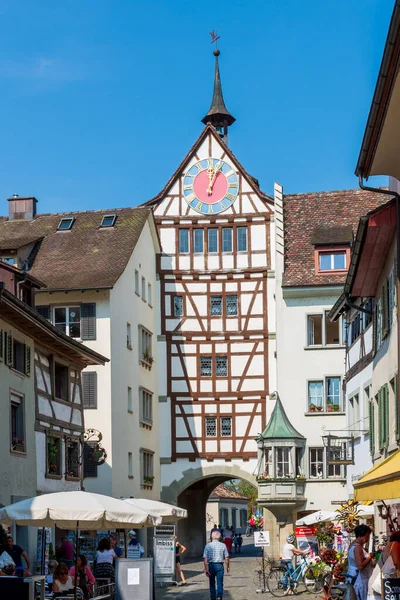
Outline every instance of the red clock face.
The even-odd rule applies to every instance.
[[[236,199],[238,194],[238,176],[231,166],[223,160],[212,158],[208,158],[195,163],[187,172],[184,177],[183,191],[185,199],[191,208],[197,212],[203,214],[218,214],[228,209]]]

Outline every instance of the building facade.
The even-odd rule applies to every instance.
[[[87,348],[113,358],[103,367],[89,366],[82,375],[82,395],[86,428],[96,430],[102,435],[102,445],[107,455],[106,463],[98,467],[90,459],[90,442],[87,448],[84,475],[84,489],[117,497],[141,496],[158,499],[160,487],[158,398],[156,368],[156,255],[159,251],[158,237],[151,211],[144,209],[123,209],[42,215],[36,213],[36,200],[15,198],[10,199],[9,218],[0,221],[3,257],[25,268],[27,272],[43,281],[46,287],[36,290],[36,307],[39,314],[68,336],[83,343]],[[36,362],[43,393],[47,387],[50,365],[46,358],[36,356]],[[17,204],[33,207],[23,220],[12,216],[21,212]],[[60,482],[46,479],[46,489],[60,489]],[[66,388],[63,393],[73,397],[81,391],[75,385],[75,391]],[[70,412],[70,396],[58,411]],[[77,415],[71,412],[72,425],[76,423]],[[42,454],[47,448],[41,444],[39,449]],[[44,414],[51,417],[47,406]]]
[[[248,507],[249,499],[241,493],[222,484],[221,484],[211,493],[206,506],[206,524],[207,534],[209,535],[214,525],[220,525],[225,528],[232,527],[235,533],[239,533],[243,534],[246,532],[248,515]]]
[[[103,365],[107,359],[66,336],[40,316],[33,307],[19,299],[10,290],[10,273],[15,281],[27,284],[31,278],[15,268],[0,263],[0,372],[2,384],[0,392],[1,404],[1,460],[0,477],[1,482],[0,501],[4,506],[44,492],[81,489],[83,476],[82,467],[84,422],[81,389],[81,371],[88,365]],[[13,534],[18,543],[25,547],[34,565],[36,556],[36,529],[14,526]]]
[[[272,200],[259,189],[258,182],[247,173],[227,145],[227,132],[234,119],[226,109],[221,92],[217,51],[213,101],[210,111],[203,121],[206,125],[200,136],[163,190],[145,205],[153,209],[162,249],[158,262],[160,317],[158,336],[158,356],[165,368],[159,370],[160,419],[165,426],[161,443],[162,497],[189,510],[189,520],[180,523],[180,538],[184,544],[191,526],[189,549],[197,555],[204,545],[206,501],[211,491],[224,480],[240,476],[255,484],[254,472],[258,461],[255,439],[264,426],[270,385],[269,377],[270,361],[274,359],[274,342],[267,333],[274,318],[270,311],[273,282],[271,278],[270,232],[272,217]]]

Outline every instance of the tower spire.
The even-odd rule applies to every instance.
[[[215,71],[213,95],[211,105],[209,110],[205,117],[201,120],[205,124],[212,124],[215,128],[223,140],[227,142],[228,127],[233,124],[236,120],[231,113],[227,109],[223,97],[219,66],[218,58],[221,52],[216,48],[213,52],[215,59]]]

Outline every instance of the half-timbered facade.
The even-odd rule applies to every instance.
[[[222,457],[227,461],[237,458],[248,460],[256,456],[255,438],[265,422],[268,387],[268,311],[269,225],[272,212],[270,199],[260,191],[256,183],[242,168],[211,126],[207,126],[165,190],[152,202],[162,248],[158,263],[161,311],[160,345],[166,360],[164,387],[171,427],[170,450],[163,458],[212,461]],[[199,176],[220,161],[224,161],[224,172],[233,174],[238,193],[235,202],[227,209],[216,214],[206,212],[201,214],[195,209],[185,195],[186,181]]]

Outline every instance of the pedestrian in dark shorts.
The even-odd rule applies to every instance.
[[[181,544],[176,538],[176,536],[175,535],[176,559],[176,569],[175,573],[177,581],[178,579],[178,575],[180,575],[182,585],[186,585],[186,580],[183,572],[181,568],[181,555],[186,551],[186,547]]]

